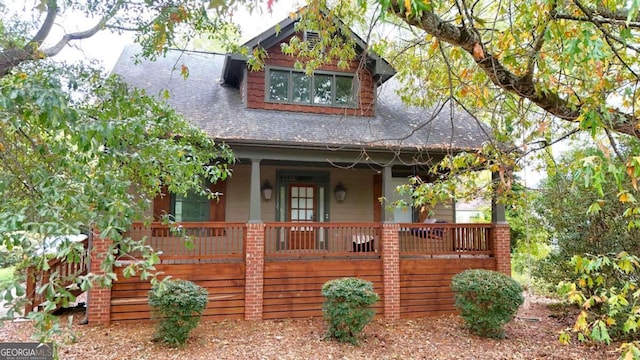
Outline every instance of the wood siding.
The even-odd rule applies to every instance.
[[[313,113],[329,114],[353,116],[374,116],[375,94],[375,85],[371,73],[366,69],[358,69],[360,64],[359,59],[351,61],[349,69],[342,69],[337,66],[337,63],[321,66],[318,70],[345,73],[357,74],[359,86],[359,92],[358,97],[359,103],[357,108],[325,107],[321,106],[298,104],[271,103],[265,101],[265,70],[255,71],[251,71],[247,73],[246,88],[246,102],[248,108]],[[280,42],[267,50],[268,56],[265,60],[265,66],[275,66],[289,68],[293,69],[297,58],[289,55],[282,54]],[[292,38],[289,37],[282,42],[287,42]],[[298,34],[297,37],[302,37],[302,34]]]
[[[456,309],[454,305],[454,295],[450,286],[452,277],[457,274],[467,269],[481,268],[485,269],[496,270],[495,258],[472,258],[464,259],[457,258],[453,259],[400,259],[400,313],[402,317],[413,317],[430,316],[455,313]]]
[[[204,287],[209,292],[209,300],[203,318],[209,320],[244,319],[244,312],[245,268],[244,263],[213,263],[211,264],[188,264],[156,265],[157,271],[170,275],[174,278],[192,281],[198,285]],[[111,295],[111,321],[143,321],[151,319],[147,298],[151,286],[148,280],[144,281],[138,277],[124,278],[121,268],[116,270],[118,281],[114,282]]]
[[[383,279],[382,262],[378,260],[329,260],[325,261],[288,261],[266,262],[264,276],[264,300],[263,319],[322,317],[322,303],[324,299],[321,294],[322,285],[327,281],[338,278],[356,276],[374,283],[374,291],[380,295],[380,300],[373,307],[378,315],[383,314]]]

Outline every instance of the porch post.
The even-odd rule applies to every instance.
[[[510,243],[510,227],[506,220],[505,208],[504,204],[499,203],[497,199],[497,195],[494,190],[492,197],[492,237],[494,248],[494,255],[496,259],[496,270],[505,274],[511,277],[511,267],[510,258],[511,254]],[[492,174],[492,180],[494,184],[499,181],[500,181],[498,173],[494,172]]]
[[[265,227],[264,223],[253,223],[249,222],[246,229],[245,260],[245,320],[262,320],[263,313],[264,259],[264,239]]]
[[[250,223],[258,223],[262,222],[261,211],[261,207],[260,174],[260,159],[251,159],[251,167],[250,190],[250,197],[249,220]]]
[[[384,314],[386,319],[400,319],[400,276],[399,253],[399,224],[395,223],[383,223],[382,228],[381,245],[383,269],[384,301]]]
[[[493,224],[502,223],[506,223],[505,207],[504,204],[498,202],[496,191],[494,189],[492,196],[492,211],[491,215]],[[492,183],[495,184],[500,181],[499,174],[495,172],[492,172]]]
[[[394,222],[394,212],[388,208],[388,199],[391,199],[393,194],[394,189],[392,183],[392,170],[391,166],[386,166],[383,168],[382,179],[382,195],[385,200],[383,201],[382,206],[383,218],[382,216],[383,222]]]
[[[111,296],[111,287],[103,287],[98,284],[94,283],[88,293],[87,306],[87,320],[90,325],[95,325],[99,324],[108,326],[110,324]],[[106,256],[112,243],[112,239],[106,239],[100,238],[98,230],[94,230],[93,236],[92,247],[89,249],[91,258],[89,272],[98,275],[104,275],[105,271],[101,267],[101,263]]]

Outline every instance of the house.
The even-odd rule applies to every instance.
[[[128,234],[147,241],[163,253],[157,269],[171,276],[193,281],[208,289],[212,298],[203,317],[213,319],[260,319],[321,316],[321,287],[325,280],[354,275],[372,281],[381,300],[374,306],[381,317],[392,318],[450,313],[454,311],[450,277],[466,268],[487,268],[509,273],[509,229],[500,206],[496,206],[493,224],[456,224],[453,202],[433,209],[433,217],[441,222],[419,222],[417,212],[410,209],[390,209],[378,199],[396,199],[395,186],[406,182],[408,176],[424,173],[424,165],[441,159],[446,154],[477,149],[488,139],[486,128],[467,113],[448,102],[433,111],[404,106],[394,91],[394,68],[383,58],[365,50],[366,44],[354,34],[360,56],[345,70],[332,65],[322,67],[310,77],[294,68],[295,58],[282,53],[279,45],[293,37],[317,36],[315,32],[295,31],[296,19],[288,18],[246,43],[249,48],[264,47],[269,54],[261,71],[249,71],[244,55],[171,51],[158,61],[135,64],[131,57],[136,49],[126,47],[114,70],[130,84],[156,94],[167,88],[173,107],[216,140],[230,145],[237,158],[231,179],[209,186],[223,194],[218,202],[191,196],[167,194],[155,200],[150,217],[170,212],[192,238],[196,247],[187,250],[166,226],[157,222],[148,227],[136,223]],[[89,322],[142,321],[150,317],[146,298],[149,284],[139,279],[119,277],[111,289],[92,289],[89,295]],[[190,71],[186,81],[172,70],[183,63]],[[93,241],[97,253],[108,245],[108,239]],[[91,262],[93,272],[100,271],[97,258]]]

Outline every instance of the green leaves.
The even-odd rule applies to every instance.
[[[564,282],[560,284],[560,292],[570,303],[574,303],[581,307],[581,312],[571,329],[566,329],[561,337],[561,341],[567,342],[571,333],[577,334],[579,341],[603,342],[608,344],[612,341],[626,340],[633,337],[640,323],[640,291],[638,291],[637,275],[640,271],[640,258],[622,251],[618,254],[602,255],[574,256],[571,261],[579,280],[574,283]],[[633,353],[636,343],[623,345],[621,349],[624,353]]]
[[[503,325],[512,320],[518,309],[523,303],[522,287],[514,280],[504,274],[493,271],[481,269],[470,269],[455,275],[452,279],[451,287],[455,295],[455,305],[468,327],[480,336],[500,338],[504,337]]]
[[[374,317],[375,311],[368,307],[379,300],[379,296],[373,291],[373,284],[368,281],[352,277],[330,280],[323,284],[322,290],[322,294],[325,298],[322,307],[323,315],[329,326],[326,337],[334,338],[341,342],[348,342],[354,344],[358,344],[358,338],[363,329]]]
[[[233,155],[227,146],[217,144],[204,133],[180,117],[167,105],[147,96],[144,92],[129,88],[118,79],[80,65],[71,66],[42,62],[18,70],[0,79],[0,103],[7,105],[0,108],[0,189],[0,239],[7,247],[21,245],[26,255],[20,267],[35,266],[45,271],[49,265],[45,258],[33,256],[35,245],[47,236],[86,233],[97,228],[100,237],[112,239],[113,243],[106,253],[101,268],[107,272],[99,277],[93,274],[77,279],[81,288],[87,290],[92,284],[109,286],[116,278],[112,268],[126,259],[133,264],[124,270],[126,276],[140,275],[149,278],[159,258],[143,243],[122,236],[134,220],[140,220],[163,184],[175,193],[185,193],[192,189],[206,194],[200,185],[204,177],[212,183],[230,176],[227,164],[233,161]],[[38,289],[49,300],[48,311],[73,300],[67,290],[51,282]],[[54,256],[68,262],[78,262],[81,257],[79,244],[63,243]],[[50,321],[45,316],[31,315],[40,321]],[[39,323],[47,334],[51,328],[45,323]],[[13,304],[18,310],[19,302],[12,298]]]
[[[165,280],[154,284],[148,295],[148,301],[151,308],[153,318],[157,321],[156,328],[156,339],[162,341],[168,345],[174,347],[184,345],[190,332],[197,326],[208,302],[208,292],[203,288],[190,281],[170,279]]]

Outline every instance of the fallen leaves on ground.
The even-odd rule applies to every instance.
[[[558,316],[540,298],[530,297],[513,321],[506,326],[506,340],[486,339],[470,334],[464,327],[460,318],[454,315],[411,319],[392,320],[377,319],[366,327],[360,346],[355,346],[322,339],[326,328],[323,319],[308,319],[265,321],[227,321],[219,322],[203,321],[191,335],[185,348],[172,349],[152,341],[153,323],[114,323],[110,327],[73,325],[78,337],[77,343],[63,345],[59,353],[61,359],[292,359],[568,359],[614,359],[618,357],[617,345],[595,347],[577,343],[565,346],[558,342],[558,332],[571,325],[572,315]],[[27,322],[6,323],[0,330],[0,340],[5,341],[28,341],[32,330],[31,324]]]

